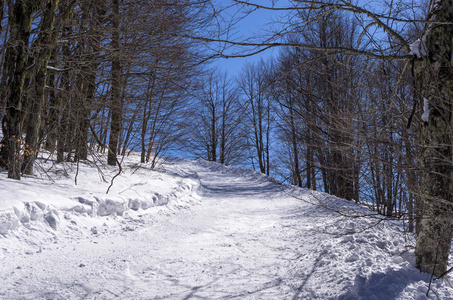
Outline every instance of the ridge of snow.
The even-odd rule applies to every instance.
[[[77,186],[75,182],[75,165],[65,163],[53,166],[54,170],[41,174],[42,178],[26,177],[19,181],[0,177],[3,188],[0,198],[0,234],[5,234],[22,226],[29,227],[32,222],[43,222],[56,229],[62,214],[66,212],[95,217],[120,216],[129,210],[137,211],[144,210],[157,206],[172,205],[180,206],[188,199],[192,201],[197,198],[197,194],[200,183],[196,178],[189,178],[176,174],[168,175],[162,172],[153,172],[145,166],[138,166],[130,162],[137,157],[135,157],[126,161],[126,171],[115,179],[110,192],[106,195],[106,191],[110,183],[110,178],[116,174],[116,168],[107,168],[102,171],[106,174],[98,174],[93,167],[87,164],[80,163],[77,178]],[[52,164],[49,160],[47,163],[43,162],[42,169]],[[148,177],[143,177],[147,173],[153,173]]]

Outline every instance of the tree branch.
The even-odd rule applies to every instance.
[[[406,52],[409,53],[410,51],[410,47],[407,41],[399,34],[389,26],[379,19],[383,18],[401,22],[417,22],[426,23],[426,20],[409,20],[401,19],[374,13],[361,7],[352,4],[343,0],[343,4],[329,3],[321,1],[311,1],[301,0],[295,1],[302,4],[306,4],[308,6],[304,6],[284,7],[286,8],[279,7],[279,8],[260,5],[239,0],[232,0],[236,3],[262,9],[280,11],[289,11],[294,10],[296,11],[304,9],[307,10],[321,10],[327,8],[332,8],[336,10],[342,11],[346,11],[351,12],[355,14],[363,14],[372,19],[376,25],[384,30],[388,34],[393,37],[400,42]]]
[[[340,53],[349,53],[357,55],[362,55],[373,58],[381,60],[404,60],[411,59],[413,55],[390,55],[378,54],[370,52],[347,47],[322,47],[311,45],[304,44],[300,43],[287,43],[283,42],[265,43],[267,42],[259,43],[243,42],[233,41],[225,39],[218,39],[185,35],[182,37],[209,43],[223,43],[235,46],[251,47],[258,48],[263,48],[265,49],[260,49],[247,54],[235,55],[228,55],[221,53],[214,56],[225,58],[233,58],[246,57],[254,55],[271,48],[280,47],[287,47],[307,49],[311,50],[328,51],[332,51]]]
[[[119,168],[118,172],[111,180],[111,182],[106,192],[106,194],[108,194],[110,189],[113,185],[115,179],[123,172],[121,164],[118,159],[116,155],[114,155],[114,157]],[[101,147],[105,148],[110,152],[108,153],[113,153],[113,152],[108,145],[103,144],[101,140],[99,138],[94,130],[90,124],[90,129],[96,141]]]

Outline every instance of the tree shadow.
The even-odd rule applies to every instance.
[[[379,300],[382,299],[396,299],[406,287],[413,283],[420,281],[426,281],[426,274],[417,272],[412,269],[402,269],[400,270],[390,270],[385,273],[374,273],[368,278],[358,275],[356,275],[353,285],[349,288],[347,292],[339,297],[338,300],[373,299]]]
[[[258,297],[255,299],[271,299],[267,297],[263,298],[262,293],[266,291],[282,285],[283,281],[281,278],[277,278],[268,282],[262,283],[262,285],[258,287],[253,290],[249,290],[239,291],[236,293],[230,293],[226,291],[224,292],[220,291],[216,291],[216,293],[225,294],[222,296],[218,296],[214,298],[218,299],[242,299],[245,297],[249,298],[254,296]],[[191,292],[181,300],[200,299],[206,300],[209,299],[213,299],[212,297],[197,295],[197,292],[203,292],[203,288],[209,288],[216,280],[204,286],[196,286],[191,288]]]
[[[212,184],[204,185],[203,190],[206,196],[227,198],[234,197],[238,197],[239,194],[242,197],[251,197],[259,195],[260,197],[265,198],[270,195],[274,195],[276,191],[279,191],[275,184],[271,182],[259,185],[251,185],[240,183],[231,183],[211,185]]]
[[[303,280],[303,281],[296,290],[296,292],[292,298],[292,300],[301,299],[299,295],[303,292],[309,292],[305,290],[304,289],[308,281],[314,273],[316,270],[322,258],[322,256],[323,255],[319,254],[314,263],[310,272],[310,273],[307,274]],[[315,295],[312,294],[310,298],[315,298]]]
[[[238,267],[228,272],[213,277],[210,281],[200,285],[196,285],[192,286],[183,284],[182,285],[178,279],[173,280],[174,286],[182,287],[187,290],[178,295],[185,295],[181,298],[177,298],[176,294],[172,295],[172,299],[190,300],[195,299],[201,299],[205,300],[210,299],[241,299],[245,298],[262,299],[274,299],[275,296],[268,296],[265,294],[269,292],[273,295],[275,295],[273,289],[286,284],[282,278],[272,276],[255,285],[253,288],[250,286],[240,284],[231,289],[230,275],[231,275],[241,270],[245,271],[251,275],[258,270],[254,269],[248,269],[238,265]]]

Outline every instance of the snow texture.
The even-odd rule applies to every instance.
[[[431,277],[418,271],[414,266],[414,236],[405,231],[402,222],[383,218],[356,204],[315,191],[279,185],[265,175],[242,168],[226,167],[219,164],[200,160],[169,159],[156,170],[150,170],[148,166],[133,164],[139,157],[126,158],[123,164],[124,172],[115,181],[109,195],[105,193],[117,169],[106,167],[98,169],[90,163],[80,164],[75,186],[76,166],[69,164],[52,165],[51,161],[40,161],[41,175],[14,181],[7,179],[4,171],[0,175],[3,190],[0,197],[0,299],[302,299],[453,299],[450,274],[443,279],[433,281],[430,292],[426,295]]]

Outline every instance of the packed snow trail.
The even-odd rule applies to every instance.
[[[199,178],[202,183],[198,205],[177,208],[157,207],[145,211],[129,212],[122,217],[105,217],[96,219],[99,223],[89,231],[77,230],[73,233],[55,233],[55,237],[48,237],[44,246],[26,241],[28,249],[18,249],[8,245],[17,242],[12,238],[0,240],[3,251],[1,258],[0,299],[283,299],[425,299],[429,277],[413,268],[413,256],[405,248],[407,242],[397,224],[382,222],[374,218],[357,219],[345,218],[332,211],[307,203],[317,201],[321,195],[304,190],[289,189],[299,197],[291,197],[282,188],[261,174],[225,167],[212,163],[182,161],[174,168],[177,173]],[[440,282],[433,285],[436,292],[444,297],[453,297],[452,289]],[[342,200],[334,200],[334,204],[348,210],[355,205]],[[73,215],[68,217],[73,224],[84,224],[83,216]]]

